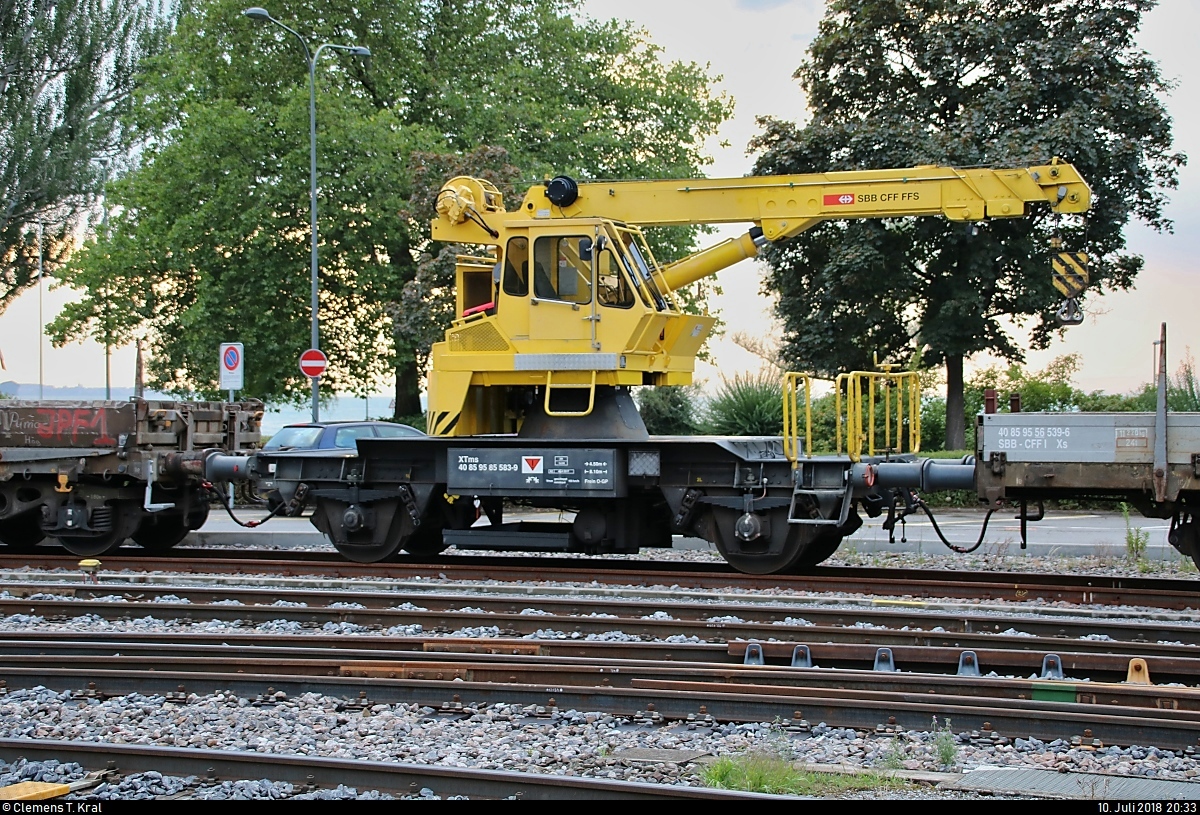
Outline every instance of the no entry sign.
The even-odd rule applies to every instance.
[[[299,360],[299,365],[300,369],[304,375],[313,378],[321,376],[325,371],[328,365],[328,361],[324,353],[317,349],[309,349],[301,354]]]

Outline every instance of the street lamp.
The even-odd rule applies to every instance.
[[[244,9],[243,15],[253,19],[270,22],[282,28],[297,38],[303,47],[308,64],[310,77],[310,163],[311,259],[311,348],[319,350],[318,289],[318,250],[316,140],[315,69],[322,51],[327,48],[347,52],[356,56],[371,57],[369,48],[362,46],[347,46],[325,43],[312,52],[303,37],[259,6]],[[319,377],[312,377],[312,421],[319,421]]]

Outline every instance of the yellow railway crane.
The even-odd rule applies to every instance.
[[[433,348],[429,390],[428,431],[434,435],[468,435],[518,432],[525,437],[645,437],[645,430],[623,388],[641,385],[682,385],[691,383],[696,355],[711,331],[714,318],[683,313],[673,292],[757,253],[763,245],[795,236],[825,220],[935,216],[969,222],[1025,216],[1029,205],[1046,204],[1056,213],[1085,213],[1090,205],[1090,190],[1073,166],[1055,161],[1047,165],[1012,169],[958,169],[940,166],[741,178],[577,183],[564,175],[530,189],[516,209],[509,211],[491,183],[470,177],[454,177],[441,189],[431,235],[436,240],[489,246],[487,256],[460,256],[457,268],[457,320]],[[656,264],[640,226],[751,223],[749,232],[662,267]]]
[[[456,319],[432,352],[427,437],[358,440],[357,451],[258,455],[257,471],[272,473],[282,501],[313,504],[312,521],[347,558],[365,562],[384,560],[402,550],[424,557],[448,546],[599,553],[672,546],[674,534],[705,538],[742,572],[773,573],[811,565],[829,556],[861,523],[856,508],[877,514],[885,502],[878,490],[971,488],[974,467],[920,462],[892,451],[813,457],[794,429],[786,439],[731,437],[649,437],[630,395],[630,386],[690,384],[697,354],[711,330],[713,318],[683,313],[675,294],[682,288],[828,219],[939,216],[966,222],[1024,216],[1031,206],[1046,206],[1058,213],[1083,213],[1090,204],[1090,190],[1072,166],[1057,162],[1015,169],[914,168],[729,179],[576,183],[563,175],[531,188],[514,210],[508,210],[494,185],[469,177],[452,178],[439,193],[433,239],[486,247],[457,261]],[[747,222],[749,232],[666,266],[657,264],[642,232],[643,226]],[[550,520],[536,514],[506,521],[505,506],[555,510]]]

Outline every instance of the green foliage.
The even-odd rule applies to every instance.
[[[637,394],[637,402],[640,413],[648,431],[654,435],[691,435],[698,432],[697,409],[697,392],[695,387],[648,387],[640,389]]]
[[[319,198],[321,347],[332,360],[324,391],[362,392],[394,370],[397,383],[396,414],[415,414],[427,350],[451,317],[452,250],[428,245],[428,201],[449,172],[466,171],[496,178],[506,193],[520,194],[530,182],[552,172],[603,178],[695,176],[706,161],[702,144],[730,114],[730,100],[714,92],[706,66],[667,61],[645,33],[624,22],[583,19],[569,0],[466,0],[462,2],[299,0],[278,14],[313,47],[326,42],[370,47],[371,63],[326,50],[316,68]],[[110,200],[120,207],[108,236],[73,261],[67,281],[84,292],[83,302],[53,326],[59,344],[80,338],[78,325],[106,309],[122,309],[122,323],[149,334],[151,385],[169,391],[216,395],[216,344],[235,339],[246,344],[247,397],[305,401],[309,381],[297,370],[296,356],[309,345],[309,73],[298,41],[282,29],[242,17],[243,3],[230,0],[184,0],[167,52],[148,68],[129,127],[149,143],[139,168],[111,186]],[[686,250],[695,232],[675,230],[659,240],[663,254]]]
[[[937,724],[937,717],[933,718],[933,726],[935,731],[934,748],[941,766],[945,768],[951,768],[957,763],[959,750],[955,736],[951,728],[951,720],[947,718],[943,727],[939,728]]]
[[[888,749],[883,757],[880,761],[880,766],[889,770],[898,770],[903,768],[903,764],[906,758],[906,753],[903,744],[899,738],[893,738],[889,744]]]
[[[753,752],[741,755],[722,757],[704,768],[702,776],[705,785],[716,788],[775,794],[822,796],[857,790],[903,788],[903,782],[873,773],[839,774],[809,772],[795,768],[789,760],[767,753]]]
[[[1086,392],[1076,387],[1072,381],[1080,366],[1080,358],[1076,353],[1057,357],[1041,371],[1030,371],[1020,365],[993,366],[979,370],[966,381],[964,388],[965,415],[969,418],[966,427],[966,449],[974,450],[975,433],[974,416],[983,411],[986,389],[996,389],[999,412],[1008,412],[1010,404],[1009,395],[1021,393],[1021,410],[1026,411],[1069,412],[1110,412],[1154,410],[1155,388],[1150,384],[1130,395],[1110,394],[1099,391]],[[946,401],[941,398],[925,397],[922,408],[922,452],[936,452],[942,448],[940,430],[945,424]],[[1188,409],[1188,382],[1194,382],[1194,375],[1188,367],[1190,356],[1182,366],[1169,391],[1169,402],[1172,409]]]
[[[128,112],[139,61],[159,48],[166,27],[148,3],[130,0],[0,0],[0,312],[36,281],[38,249],[36,224],[43,224],[43,253],[46,270],[53,271],[70,251],[76,231],[100,189],[106,171],[101,163],[121,164],[131,146],[120,116]]]
[[[1200,410],[1200,388],[1198,384],[1194,357],[1189,350],[1174,376],[1169,376],[1167,386],[1167,406],[1169,410],[1194,412]],[[1126,410],[1153,411],[1157,409],[1157,383],[1149,382],[1133,394],[1126,398],[1129,405]]]
[[[836,451],[836,436],[838,417],[835,394],[831,392],[812,400],[813,438],[808,442],[813,454],[830,454]],[[799,417],[799,422],[803,423],[803,417]]]
[[[424,432],[427,426],[427,417],[425,413],[416,413],[414,414],[400,415],[389,417],[379,417],[379,421],[392,421],[397,423],[404,424],[414,427]]]
[[[829,374],[869,366],[874,351],[886,359],[905,359],[921,347],[928,365],[987,351],[1019,361],[1025,348],[1006,331],[1006,320],[1032,322],[1032,348],[1044,348],[1059,329],[1052,315],[1059,297],[1051,285],[1047,255],[1050,237],[1060,233],[1069,249],[1085,249],[1093,256],[1091,293],[1130,288],[1144,262],[1126,249],[1123,227],[1135,217],[1157,229],[1168,229],[1164,190],[1174,188],[1185,157],[1173,151],[1171,123],[1161,100],[1170,87],[1135,39],[1143,16],[1154,4],[1144,0],[833,0],[797,74],[813,114],[803,127],[770,118],[751,147],[762,151],[756,173],[792,173],[935,164],[959,166],[1031,166],[1058,156],[1076,165],[1095,193],[1089,219],[1059,218],[1042,206],[1026,217],[963,225],[935,217],[828,222],[766,253],[771,269],[767,285],[780,296],[777,311],[784,325],[784,349],[791,368]]]
[[[921,413],[921,454],[928,454],[942,451],[945,447],[946,401],[944,397],[926,397],[922,400]]]
[[[1130,506],[1122,501],[1119,506],[1125,523],[1125,539],[1127,559],[1134,563],[1139,563],[1143,560],[1149,539],[1149,531],[1136,527],[1131,524]]]
[[[706,432],[717,435],[742,436],[780,436],[783,425],[781,385],[779,379],[767,373],[752,374],[736,374],[731,378],[722,377],[721,384],[707,406],[705,421]]]

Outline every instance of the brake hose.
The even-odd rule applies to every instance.
[[[970,553],[976,550],[982,545],[990,519],[996,508],[990,508],[985,516],[978,539],[975,544],[967,548],[961,547],[949,542],[940,529],[932,512],[924,500],[919,498],[915,502],[922,509],[929,519],[935,532],[943,544],[953,551],[962,554]]]
[[[255,528],[265,523],[277,514],[286,504],[280,503],[263,518],[258,520],[253,520],[244,522],[236,517],[230,504],[227,502],[226,497],[222,491],[216,489],[212,482],[204,481],[200,486],[205,490],[216,497],[231,519],[240,526],[246,528]]]

